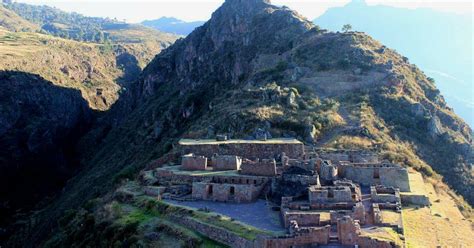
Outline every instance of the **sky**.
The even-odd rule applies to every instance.
[[[214,10],[218,8],[225,0],[17,0],[17,2],[23,2],[33,4],[44,4],[56,7],[66,11],[72,11],[89,16],[115,18],[129,22],[136,23],[146,20],[156,19],[164,16],[171,17],[175,17],[182,20],[189,21],[208,20]],[[376,5],[380,4],[404,8],[431,8],[439,11],[443,11],[461,14],[473,13],[473,0],[456,0],[452,1],[448,0],[366,0],[367,5]],[[328,8],[342,6],[350,2],[350,0],[272,0],[272,3],[278,5],[285,5],[297,11],[306,17],[312,20],[323,14]]]

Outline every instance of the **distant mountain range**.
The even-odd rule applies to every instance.
[[[172,33],[180,35],[187,35],[192,32],[195,28],[200,26],[204,24],[206,22],[202,21],[188,22],[171,17],[164,17],[154,20],[147,20],[142,22],[143,25],[163,31],[168,33]]]
[[[364,1],[355,0],[345,6],[330,9],[314,21],[317,25],[332,31],[339,31],[344,24],[350,24],[355,31],[363,31],[390,47],[395,49],[409,58],[411,62],[421,67],[430,77],[435,79],[437,86],[445,97],[449,105],[472,126],[474,125],[474,105],[472,37],[472,15],[460,15],[434,11],[430,9],[416,9],[412,10],[379,5],[375,6],[368,6]]]

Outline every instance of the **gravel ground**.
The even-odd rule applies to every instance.
[[[285,230],[283,226],[281,225],[279,217],[279,211],[272,211],[270,206],[268,206],[264,200],[259,200],[253,203],[247,203],[241,204],[206,201],[181,201],[165,200],[173,204],[181,205],[197,209],[202,208],[207,208],[211,211],[216,213],[230,217],[241,222],[264,230],[280,232]]]

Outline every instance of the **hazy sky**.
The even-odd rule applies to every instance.
[[[57,7],[63,10],[70,11],[74,11],[89,16],[94,16],[116,18],[130,22],[140,22],[146,19],[156,19],[163,16],[172,16],[186,21],[203,20],[209,19],[213,11],[219,7],[225,0],[127,0],[18,0],[18,2],[23,2],[37,4],[45,4]],[[422,7],[463,14],[468,13],[472,13],[473,9],[472,0],[453,0],[455,1],[444,0],[366,0],[367,4],[372,5],[382,4],[387,5],[406,8],[418,8]],[[328,8],[346,5],[351,0],[273,0],[272,3],[278,5],[285,5],[297,11],[310,19],[313,19],[324,13]]]

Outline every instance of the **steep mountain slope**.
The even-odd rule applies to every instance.
[[[44,5],[40,6],[21,3],[12,3],[4,6],[15,12],[20,16],[25,19],[40,26],[43,31],[58,37],[72,39],[78,41],[83,41],[101,43],[109,42],[116,43],[136,43],[145,40],[157,40],[165,42],[176,39],[174,35],[165,33],[140,25],[124,23],[114,19],[94,17],[87,17],[77,13],[69,13],[56,8]]]
[[[174,41],[178,36],[164,34],[139,25],[130,28],[125,26],[110,28],[108,32],[114,39],[114,44],[109,41],[102,44],[76,41],[57,37],[47,34],[36,25],[25,20],[10,10],[0,7],[0,68],[3,98],[0,113],[1,126],[0,141],[3,149],[0,155],[0,178],[2,190],[0,197],[2,216],[0,222],[0,240],[2,239],[3,225],[11,219],[5,216],[14,213],[23,214],[40,201],[61,189],[66,181],[79,169],[79,157],[76,151],[76,143],[82,135],[87,132],[90,125],[100,113],[93,114],[93,110],[106,111],[118,98],[120,93],[127,90],[128,85],[132,83],[141,72],[142,68],[152,60],[155,55]],[[83,119],[77,117],[78,109],[84,107],[82,103],[86,103],[88,117]],[[27,105],[27,111],[21,108]]]
[[[66,12],[46,6],[37,6],[19,3],[13,3],[5,6],[11,9],[1,7],[3,22],[0,23],[0,41],[2,45],[0,52],[2,59],[0,63],[0,69],[7,70],[16,70],[35,73],[56,84],[81,90],[83,96],[93,109],[106,110],[116,101],[119,95],[119,90],[126,90],[127,84],[138,76],[144,66],[150,62],[153,57],[176,40],[177,36],[160,32],[140,25],[132,25],[101,18],[93,18]],[[82,37],[77,37],[48,31],[43,28],[52,23],[60,24],[64,26],[75,26],[67,32],[76,32],[83,33]],[[105,38],[98,40],[87,39],[87,32],[100,32]],[[34,32],[35,31],[77,40],[72,41]],[[83,40],[101,43],[91,43],[79,42]],[[29,22],[30,21],[42,26],[42,30],[38,26]],[[37,28],[24,28],[25,25]],[[32,31],[30,32],[15,32],[17,31]],[[2,26],[8,30],[1,30]],[[87,30],[85,34],[81,29]],[[18,16],[13,10],[23,17]],[[21,17],[28,18],[28,21]]]
[[[39,26],[29,22],[20,17],[14,12],[5,8],[2,6],[0,6],[0,26],[4,27],[9,30],[12,31],[36,31],[41,30]]]
[[[473,32],[472,15],[462,15],[436,11],[428,9],[417,9],[411,10],[380,5],[370,6],[363,1],[356,0],[342,7],[332,8],[313,21],[317,24],[332,31],[339,31],[344,24],[351,24],[354,30],[365,32],[386,45],[396,50],[407,57],[425,71],[428,75],[436,80],[436,84],[446,98],[447,101],[462,118],[472,126],[473,122],[474,103],[472,98],[473,72],[472,30]]]
[[[165,32],[170,33],[181,35],[187,35],[192,32],[195,28],[200,26],[204,24],[205,22],[200,21],[188,22],[171,17],[161,17],[161,18],[154,20],[147,20],[142,22],[143,25],[149,27]]]
[[[291,136],[301,138],[309,144],[326,134],[331,134],[322,145],[345,147],[364,147],[376,149],[387,159],[419,170],[434,180],[440,180],[438,173],[444,174],[446,181],[472,202],[472,166],[469,158],[471,153],[471,129],[448,108],[439,92],[422,72],[405,58],[362,33],[328,33],[321,31],[313,24],[289,9],[276,7],[263,0],[228,0],[212,16],[211,20],[161,53],[147,66],[137,82],[129,87],[100,123],[82,139],[80,144],[81,162],[85,167],[65,188],[53,203],[30,219],[31,223],[10,240],[11,244],[32,244],[44,239],[55,222],[66,210],[74,209],[90,200],[107,194],[122,179],[133,178],[139,170],[150,164],[160,165],[163,156],[173,152],[173,144],[178,138],[212,136],[217,133],[226,133],[232,137],[257,136],[263,132],[273,136]],[[77,223],[73,213],[61,221],[62,231],[52,240],[54,244],[83,245],[111,245],[112,239],[104,239],[100,231],[107,230],[110,223],[96,222],[95,216],[81,213],[77,216],[83,220]],[[86,240],[75,240],[77,233],[88,236]],[[118,241],[127,244],[139,241],[135,239]],[[101,203],[100,198],[91,202]]]
[[[0,71],[0,78],[1,89],[0,94],[0,144],[2,148],[0,152],[0,214],[0,225],[10,218],[13,211],[34,204],[50,193],[62,188],[65,179],[71,176],[79,164],[75,155],[74,148],[76,142],[86,130],[92,121],[92,112],[87,103],[81,96],[80,91],[59,87],[36,75],[26,73],[9,71]]]
[[[161,44],[157,42],[129,44],[105,45],[73,41],[36,33],[14,32],[5,31],[0,28],[0,70],[14,70],[35,73],[58,85],[81,90],[83,96],[89,103],[92,109],[106,110],[117,100],[122,86],[126,88],[128,83],[138,76],[143,66],[147,63],[163,48]],[[168,45],[164,42],[163,46]]]

